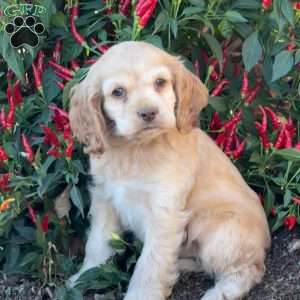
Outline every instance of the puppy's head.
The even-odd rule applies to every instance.
[[[71,127],[75,136],[85,145],[87,153],[101,153],[109,142],[109,140],[118,138],[131,141],[151,135],[155,136],[176,127],[181,133],[188,133],[196,124],[199,111],[207,104],[208,93],[204,85],[198,78],[185,68],[178,59],[151,45],[140,42],[125,42],[111,48],[93,65],[84,81],[73,88],[71,92],[70,117]]]

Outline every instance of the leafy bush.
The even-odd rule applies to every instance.
[[[207,0],[172,1],[166,0],[122,1],[54,1],[46,0],[32,1],[39,6],[27,7],[24,1],[3,1],[0,14],[0,125],[0,262],[3,273],[29,274],[42,278],[47,282],[54,282],[71,274],[78,267],[72,258],[80,253],[78,245],[84,244],[81,239],[88,224],[86,217],[89,204],[86,189],[88,162],[81,149],[71,135],[68,118],[68,93],[71,87],[85,76],[91,64],[111,46],[124,40],[144,40],[184,58],[187,66],[197,74],[207,86],[211,95],[209,104],[201,116],[201,127],[211,135],[237,166],[250,186],[254,188],[260,196],[273,232],[284,224],[291,230],[300,222],[300,97],[300,2],[293,3],[289,0],[265,1],[233,0],[229,1]],[[122,292],[136,258],[139,246],[115,236],[112,243],[123,254],[122,263],[116,259],[101,268],[97,268],[84,275],[91,283],[90,288],[99,289],[108,293]],[[11,33],[7,33],[6,23],[12,22],[14,15],[34,14],[44,25],[47,31],[40,38],[38,48],[25,45],[14,49],[10,43]],[[63,299],[76,299],[81,297],[77,289],[67,292],[62,286],[56,290],[57,297]],[[83,277],[81,290],[86,290]]]

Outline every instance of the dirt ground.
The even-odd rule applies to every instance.
[[[267,269],[266,274],[261,284],[255,287],[251,292],[244,300],[300,300],[300,250],[289,251],[291,245],[296,241],[300,239],[300,230],[298,226],[292,234],[284,230],[276,234],[273,238],[272,248],[268,254],[266,262]],[[33,283],[25,279],[15,280],[6,280],[0,279],[0,300],[39,300],[50,299],[46,294],[50,295],[44,290],[39,289],[38,283]],[[179,281],[174,288],[172,296],[169,300],[199,300],[206,290],[213,285],[213,281],[205,275],[201,273],[190,273],[182,275]],[[100,299],[97,296],[91,297],[84,299]]]

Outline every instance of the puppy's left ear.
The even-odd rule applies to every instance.
[[[178,130],[182,133],[187,133],[191,131],[197,125],[198,115],[202,108],[206,106],[208,102],[208,90],[198,77],[197,77],[184,67],[182,63],[177,62],[177,66],[174,70],[175,76],[174,87],[176,95],[177,101],[176,118],[177,126]]]

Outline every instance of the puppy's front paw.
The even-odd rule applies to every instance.
[[[66,281],[66,285],[68,288],[72,288],[75,287],[77,279],[80,277],[81,273],[79,272],[77,273],[72,276]]]
[[[201,299],[202,300],[224,300],[225,298],[223,296],[222,292],[218,289],[215,287],[216,288],[212,288],[207,291]]]
[[[125,300],[165,300],[165,297],[159,292],[161,291],[146,289],[141,289],[137,290],[132,290],[128,291],[124,299]]]

